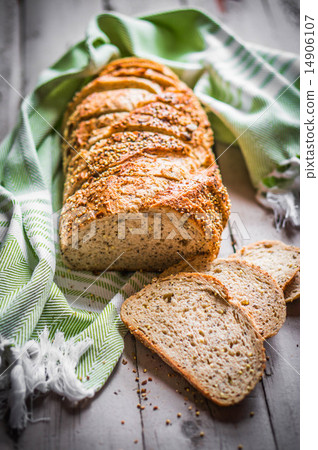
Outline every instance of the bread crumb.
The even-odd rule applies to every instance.
[[[202,430],[200,433],[200,437],[204,437],[205,435],[205,434]]]
[[[158,410],[158,406],[154,406],[153,409],[154,410]]]
[[[177,413],[177,417],[179,418],[183,415],[180,413],[181,412]]]
[[[171,423],[171,422],[168,418],[166,421],[166,425],[172,424]]]
[[[196,411],[196,416],[199,416],[200,415],[200,411]]]
[[[253,417],[255,413],[253,412],[255,411],[251,411],[250,414],[251,417]]]
[[[121,424],[124,425],[125,423],[124,419],[123,421],[122,419]]]

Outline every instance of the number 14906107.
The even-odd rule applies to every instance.
[[[314,74],[314,18],[308,17],[310,16],[305,15],[305,33],[304,31],[305,39],[305,65],[307,66],[304,72],[306,73],[310,73]]]

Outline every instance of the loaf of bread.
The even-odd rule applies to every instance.
[[[283,290],[290,284],[299,271],[300,267],[300,250],[298,247],[287,245],[280,241],[271,241],[259,241],[244,247],[230,257],[241,259],[258,266],[272,276]]]
[[[60,221],[60,244],[62,256],[66,265],[79,270],[137,270],[160,271],[179,260],[178,252],[189,258],[200,252],[206,252],[215,258],[218,254],[222,232],[228,220],[230,206],[227,192],[222,183],[218,168],[211,150],[213,135],[208,119],[193,92],[167,67],[147,60],[136,58],[126,58],[110,63],[89,83],[76,94],[66,110],[63,122],[63,162],[65,174],[64,204]]]
[[[228,291],[233,301],[245,311],[253,320],[263,338],[268,338],[276,334],[285,322],[286,316],[286,305],[282,290],[271,276],[258,267],[241,260],[232,258],[224,259],[217,259],[213,260],[210,255],[199,255],[187,261],[183,260],[179,263],[165,270],[162,275],[164,277],[182,272],[191,272],[204,273],[212,276],[222,283]]]
[[[143,343],[161,356],[163,360],[182,375],[205,396],[220,405],[232,405],[242,400],[255,386],[262,375],[265,364],[265,353],[262,340],[252,321],[241,308],[233,304],[226,288],[212,276],[193,273],[183,273],[156,280],[124,302],[121,309],[121,318],[131,332]]]

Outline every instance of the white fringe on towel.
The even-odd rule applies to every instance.
[[[283,228],[288,222],[293,226],[298,227],[300,224],[300,162],[299,158],[294,157],[281,163],[281,167],[286,166],[286,169],[282,171],[275,170],[267,176],[276,179],[277,185],[270,188],[261,183],[256,196],[257,200],[264,206],[273,210],[275,219],[275,224],[278,229]]]
[[[28,397],[33,395],[37,392],[45,393],[51,391],[66,398],[72,403],[76,403],[85,398],[91,398],[94,394],[94,390],[85,388],[76,375],[75,370],[80,358],[94,342],[89,339],[75,343],[73,338],[65,342],[64,333],[56,332],[53,343],[49,339],[49,332],[46,327],[39,337],[39,342],[31,340],[21,347],[14,347],[12,341],[0,338],[0,418],[10,409],[9,422],[10,428],[18,430],[24,429],[29,418],[25,402]]]

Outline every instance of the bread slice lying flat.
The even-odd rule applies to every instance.
[[[286,286],[294,277],[298,271],[300,266],[300,250],[298,247],[287,245],[279,241],[260,241],[244,247],[238,252],[230,256],[238,259],[240,258],[252,264],[257,265],[272,276],[283,290]]]
[[[221,282],[227,289],[232,299],[248,313],[253,319],[261,335],[265,338],[271,337],[277,333],[284,323],[286,316],[286,307],[282,289],[277,284],[270,275],[260,269],[244,261],[232,259],[217,259],[213,260],[210,255],[199,255],[188,261],[183,260],[178,264],[166,270],[161,276],[165,276],[182,272],[199,272],[211,275]]]
[[[182,273],[153,281],[142,290],[125,301],[121,309],[121,318],[130,331],[143,343],[161,356],[163,360],[182,375],[205,396],[220,405],[230,405],[240,402],[255,386],[264,371],[265,354],[263,342],[252,321],[242,309],[233,304],[225,287],[214,278],[208,275]]]
[[[294,277],[286,286],[284,290],[284,295],[286,303],[292,302],[300,297],[300,271],[298,271]]]

